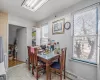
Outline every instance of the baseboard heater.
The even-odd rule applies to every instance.
[[[66,72],[66,77],[67,77],[71,80],[87,80],[71,72],[67,71]]]
[[[75,74],[71,72],[67,71],[66,72],[66,78],[68,78],[70,80],[87,80],[83,78],[79,76],[78,76]],[[60,75],[59,73],[55,73],[54,71],[55,74]],[[63,76],[65,75],[63,74],[62,74]]]

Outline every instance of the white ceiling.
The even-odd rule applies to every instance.
[[[0,0],[0,10],[6,12],[8,12],[10,14],[21,17],[25,19],[28,19],[34,21],[39,21],[44,19],[58,12],[62,11],[62,10],[71,6],[74,4],[78,3],[78,2],[82,0],[51,0],[49,1],[45,4],[39,9],[35,12],[30,11],[22,7],[21,6],[21,5],[24,0]]]

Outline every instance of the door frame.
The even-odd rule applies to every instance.
[[[27,32],[27,27],[19,26],[21,25],[12,24],[8,23],[7,28],[7,45],[10,45],[9,44],[9,25],[13,25],[18,26],[24,28],[26,28],[26,34]],[[6,58],[7,56],[6,60],[7,59],[6,61],[7,65],[6,66],[8,71],[9,65],[8,56],[9,58],[8,53],[8,46],[7,47],[7,53]],[[27,33],[26,35],[26,49],[27,47]],[[25,54],[25,56],[26,56],[26,55]]]

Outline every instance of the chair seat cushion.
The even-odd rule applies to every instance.
[[[51,66],[51,68],[60,69],[60,63],[58,62],[54,62]]]

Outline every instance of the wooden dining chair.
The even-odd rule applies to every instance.
[[[28,52],[28,68],[30,71],[30,46],[27,46]]]
[[[38,80],[39,77],[38,72],[43,69],[45,69],[45,65],[46,67],[45,63],[43,63],[39,60],[37,55],[38,53],[38,49],[36,48],[34,48],[34,54],[33,52],[34,56],[34,66],[32,70],[33,70],[33,73],[36,69],[36,79]]]
[[[34,64],[33,66],[34,59],[34,56],[32,52],[31,51],[31,46],[27,46],[28,50],[28,68],[30,71],[32,67],[33,69]]]
[[[62,80],[62,72],[64,72],[64,80],[65,78],[65,69],[66,57],[66,49],[68,48],[64,48],[61,50],[60,61],[61,62],[53,62],[55,63],[51,64],[50,69],[50,80],[51,80],[51,72],[56,72],[60,74],[60,80]]]

